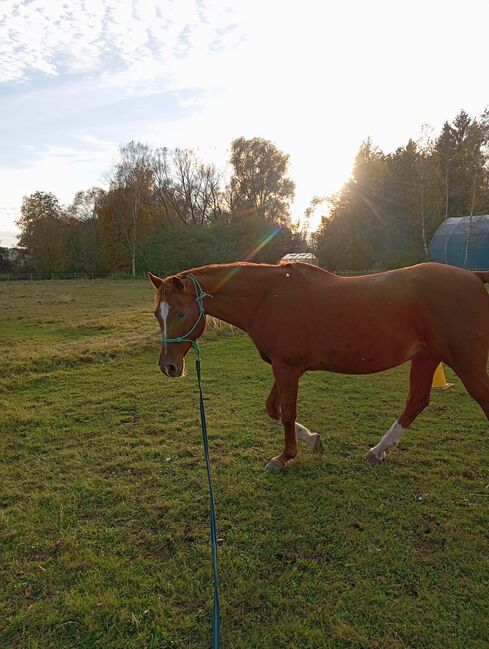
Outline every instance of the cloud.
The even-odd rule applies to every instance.
[[[156,79],[167,79],[174,88],[180,64],[235,46],[242,38],[235,34],[239,20],[236,12],[229,3],[195,0],[73,0],[69,3],[64,0],[4,0],[0,5],[0,83],[29,81],[39,73],[46,75],[104,73],[104,78],[114,85],[137,81],[141,83]]]
[[[18,241],[17,242],[18,233],[11,230],[0,230],[0,247],[14,247],[17,245]]]
[[[0,169],[0,186],[2,186],[2,203],[0,203],[0,228],[10,228],[19,217],[22,197],[38,190],[45,191],[53,191],[63,203],[70,203],[77,191],[96,185],[104,185],[103,172],[109,169],[116,157],[118,145],[89,135],[83,135],[78,138],[73,137],[70,144],[62,145],[51,145],[39,150],[36,156],[30,160],[29,164],[5,166]]]
[[[297,182],[296,212],[301,213],[313,195],[337,190],[347,175],[360,140],[370,135],[386,152],[416,136],[420,123],[430,121],[437,127],[446,119],[452,119],[461,106],[476,115],[487,101],[483,85],[472,80],[484,78],[489,8],[486,0],[467,0],[463,15],[473,15],[470,31],[460,32],[459,0],[436,3],[414,0],[401,6],[389,0],[327,2],[268,0],[0,0],[0,123],[3,127],[0,166],[2,199],[20,207],[21,196],[39,189],[53,191],[66,203],[76,191],[97,183],[100,175],[109,168],[119,143],[134,139],[158,146],[197,148],[204,159],[224,163],[233,137],[268,137],[291,156],[291,172]]]

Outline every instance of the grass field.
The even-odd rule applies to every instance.
[[[0,283],[0,648],[48,649],[209,648],[212,590],[208,519],[208,493],[201,445],[196,384],[191,356],[186,378],[170,381],[157,369],[158,331],[152,312],[152,290],[147,282],[95,281]],[[433,393],[432,403],[383,465],[367,464],[361,456],[385,432],[401,410],[407,385],[407,366],[375,376],[351,377],[315,373],[304,377],[300,388],[299,421],[322,434],[327,452],[319,458],[301,444],[299,457],[285,474],[271,475],[262,468],[282,447],[281,429],[264,413],[264,401],[271,384],[271,372],[244,335],[219,335],[213,330],[202,342],[204,384],[220,539],[220,571],[223,648],[481,648],[489,646],[489,438],[487,421],[452,372],[446,373],[454,388]]]

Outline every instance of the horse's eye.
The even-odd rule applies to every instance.
[[[184,319],[186,316],[187,315],[183,312],[179,312],[177,315],[177,318],[180,319]]]

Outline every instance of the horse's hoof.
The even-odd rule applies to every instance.
[[[386,456],[386,452],[382,452],[374,451],[374,449],[370,449],[363,457],[368,460],[372,462],[379,462],[384,460]]]
[[[316,433],[315,434],[315,438],[313,448],[312,446],[313,451],[319,454],[323,454],[325,449],[324,448],[320,434]]]
[[[282,465],[277,463],[272,459],[268,463],[265,468],[268,471],[276,473],[283,471],[286,467]]]

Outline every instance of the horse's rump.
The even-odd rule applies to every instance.
[[[474,271],[474,275],[475,275],[480,279],[482,283],[489,283],[489,271]]]

